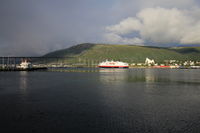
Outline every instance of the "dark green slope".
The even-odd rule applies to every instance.
[[[46,54],[46,55],[43,56],[45,57],[67,57],[71,56],[72,57],[80,54],[94,46],[96,44],[85,43],[83,44],[81,44],[74,46],[71,47],[66,49],[60,50]]]
[[[111,60],[119,60],[129,62],[144,62],[145,58],[147,57],[151,59],[153,59],[157,62],[162,62],[165,60],[183,60],[181,61],[188,60],[200,60],[200,47],[182,47],[172,48],[152,47],[139,46],[129,45],[116,45],[96,44],[81,44],[62,50],[50,53],[44,56],[45,57],[72,57],[69,61],[76,62],[74,61],[81,60],[88,60],[101,61],[106,59]]]

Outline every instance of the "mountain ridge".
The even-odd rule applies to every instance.
[[[161,47],[147,46],[127,45],[103,44],[83,43],[85,44],[80,44],[64,49],[48,53],[42,57],[70,57],[71,59],[67,61],[73,62],[82,59],[93,60],[97,60],[102,61],[107,59],[110,60],[119,60],[129,62],[144,62],[145,58],[149,58],[153,59],[158,62],[161,62],[165,60],[178,60],[183,61],[187,60],[198,61],[200,58],[200,47]]]

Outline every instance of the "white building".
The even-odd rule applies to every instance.
[[[182,64],[185,66],[194,66],[195,65],[194,61],[186,61]]]
[[[152,58],[152,60],[148,58],[146,58],[145,63],[145,65],[151,66],[155,64],[155,62]]]

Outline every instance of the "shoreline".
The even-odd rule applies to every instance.
[[[130,66],[129,68],[104,68],[94,67],[77,67],[73,66],[75,67],[42,67],[30,68],[26,69],[20,68],[0,68],[0,72],[9,71],[40,71],[47,70],[47,71],[63,69],[85,69],[83,68],[88,69],[127,69],[131,68],[129,69],[200,69],[200,66],[186,67],[185,66],[179,67],[155,67],[156,66],[149,67],[145,66],[135,67]]]

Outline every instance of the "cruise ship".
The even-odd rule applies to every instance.
[[[126,63],[119,61],[110,61],[106,60],[106,61],[99,63],[98,67],[103,68],[129,68],[129,67],[128,63]]]

